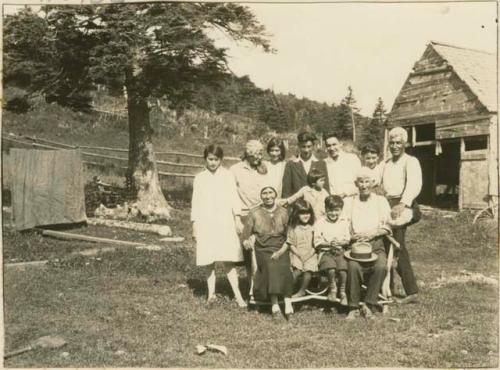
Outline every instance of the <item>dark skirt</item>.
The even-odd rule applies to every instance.
[[[263,247],[256,242],[255,251],[257,263],[257,270],[254,279],[254,285],[253,292],[255,299],[264,301],[269,299],[269,295],[276,295],[286,297],[290,297],[293,292],[293,275],[291,269],[290,256],[287,250],[278,260],[271,260],[271,255],[282,247]]]

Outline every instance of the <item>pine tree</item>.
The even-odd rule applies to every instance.
[[[348,85],[348,94],[342,100],[337,112],[336,117],[336,124],[335,124],[337,132],[340,138],[353,140],[355,135],[356,121],[356,116],[360,110],[356,106],[356,100],[354,96],[352,87]]]
[[[385,107],[383,101],[381,97],[379,97],[371,119],[369,120],[367,125],[364,127],[362,135],[362,140],[363,145],[369,143],[373,144],[377,146],[382,150],[385,123],[387,116]]]
[[[44,18],[28,11],[23,11],[15,15],[6,17],[4,46],[6,74],[12,79],[20,81],[23,70],[19,67],[24,64],[32,66],[27,79],[31,89],[41,91],[45,94],[56,92],[55,99],[59,101],[78,92],[84,92],[96,84],[101,84],[115,89],[126,88],[129,129],[129,163],[127,176],[131,191],[136,196],[138,209],[145,215],[162,215],[169,218],[169,207],[161,191],[152,141],[153,131],[150,121],[149,98],[166,96],[171,105],[180,112],[189,104],[199,83],[216,84],[222,73],[227,73],[227,60],[226,49],[217,47],[206,31],[217,28],[236,41],[246,41],[261,47],[267,52],[272,51],[264,28],[247,7],[234,3],[180,3],[150,3],[73,6],[43,6]],[[35,25],[41,34],[34,34],[32,30],[26,27],[27,21]]]

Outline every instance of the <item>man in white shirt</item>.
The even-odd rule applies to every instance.
[[[390,205],[392,208],[391,215],[394,220],[400,217],[405,208],[411,208],[414,201],[421,191],[422,185],[422,173],[420,164],[418,159],[405,153],[405,147],[408,137],[406,130],[400,127],[395,127],[389,131],[389,147],[392,157],[385,162],[382,178],[382,186]],[[410,258],[405,243],[406,226],[393,229],[395,239],[400,243],[397,271],[401,278],[404,289],[407,297],[399,301],[399,303],[413,303],[417,301],[418,288],[413,270],[410,262]]]
[[[345,258],[349,259],[347,271],[347,285],[349,312],[347,319],[351,320],[359,316],[360,310],[361,286],[363,282],[367,287],[362,313],[368,318],[373,318],[372,309],[379,309],[378,296],[387,272],[387,262],[384,241],[384,236],[391,233],[391,229],[388,223],[390,216],[390,207],[388,202],[383,196],[372,193],[373,182],[369,168],[363,167],[356,173],[356,184],[360,194],[346,199],[344,210],[344,215],[350,222],[351,240],[357,242],[369,242],[373,253],[371,259],[367,261],[358,260],[348,253]]]
[[[346,152],[342,150],[342,145],[335,134],[331,133],[324,136],[324,139],[328,156],[324,161],[326,166],[329,189],[328,189],[331,195],[337,195],[343,198],[357,194],[357,189],[355,185],[356,174],[361,167],[361,163],[356,154]]]

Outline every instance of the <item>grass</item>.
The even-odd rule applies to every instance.
[[[237,308],[227,281],[219,270],[217,291],[221,299],[210,308],[205,305],[206,286],[203,269],[196,267],[189,220],[190,180],[164,179],[162,183],[174,208],[171,226],[174,234],[187,238],[182,244],[168,244],[162,251],[149,251],[120,247],[91,256],[82,256],[77,252],[106,246],[87,243],[46,238],[35,232],[17,232],[7,227],[3,227],[3,254],[5,262],[50,260],[45,267],[8,268],[4,270],[5,347],[7,351],[16,349],[43,335],[62,335],[69,343],[58,350],[37,350],[6,360],[6,367],[174,367],[264,368],[337,367],[498,367],[498,282],[498,258],[498,224],[486,220],[472,226],[473,215],[463,212],[447,219],[440,213],[429,213],[407,233],[407,242],[421,290],[421,301],[418,305],[391,306],[389,315],[370,322],[360,319],[354,322],[345,322],[345,313],[321,303],[299,305],[292,321],[273,321],[268,312],[244,311]],[[3,130],[78,145],[128,147],[127,123],[123,120],[111,120],[97,114],[78,114],[54,105],[42,105],[33,111],[19,115],[4,111]],[[90,226],[66,231],[88,235],[159,244],[158,236],[118,229]],[[193,137],[181,140],[160,129],[155,139],[155,150],[201,151],[206,141]],[[122,184],[124,172],[111,165],[103,171],[93,168],[85,169],[88,180],[98,173],[104,182]],[[229,356],[213,353],[197,356],[194,346],[208,343],[226,345],[229,351]],[[227,156],[240,155],[242,145],[223,144]],[[10,168],[3,163],[3,182],[7,185]],[[475,279],[463,271],[485,275],[489,279]],[[242,291],[248,290],[245,279],[241,279]]]
[[[18,247],[35,235],[4,232],[4,254],[36,258],[51,257],[50,250],[57,250],[60,261],[44,268],[8,269],[4,271],[5,345],[7,350],[15,349],[43,335],[56,334],[63,336],[69,343],[60,350],[37,350],[6,360],[5,367],[208,367],[231,368],[371,367],[498,367],[498,285],[471,280],[458,283],[452,278],[465,270],[498,279],[497,225],[487,221],[471,225],[472,215],[460,214],[453,218],[444,218],[431,212],[408,232],[408,242],[421,289],[421,302],[417,305],[391,306],[389,315],[370,322],[360,319],[354,322],[345,321],[345,314],[322,304],[305,304],[299,307],[291,322],[272,320],[268,312],[245,311],[237,308],[226,279],[219,273],[217,291],[221,297],[213,307],[205,306],[206,289],[203,270],[194,266],[194,250],[189,234],[188,210],[176,210],[174,232],[188,237],[185,243],[172,245],[161,251],[141,251],[121,247],[112,253],[101,253],[98,258],[66,255],[73,248],[80,249],[83,245],[49,239],[34,239],[30,244],[47,245],[44,254],[35,247]],[[208,343],[226,345],[229,352],[228,356],[211,352],[199,357],[195,352],[195,345]],[[436,288],[432,283],[444,278],[445,283]],[[242,288],[246,291],[246,282],[241,279]],[[116,234],[123,238],[122,231],[116,229]]]

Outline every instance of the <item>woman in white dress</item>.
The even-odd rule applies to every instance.
[[[215,262],[223,262],[224,268],[239,307],[246,307],[246,303],[242,297],[238,285],[238,276],[234,263],[243,261],[243,256],[238,235],[244,229],[240,219],[240,202],[237,191],[235,179],[231,172],[220,165],[223,158],[223,150],[218,146],[210,145],[204,149],[204,156],[206,164],[206,168],[194,178],[192,202],[191,219],[193,226],[193,237],[196,243],[196,265],[207,267],[208,302],[215,301]]]
[[[270,159],[269,161],[266,161],[266,166],[268,171],[268,175],[270,180],[270,185],[276,190],[278,194],[278,198],[281,198],[282,192],[282,181],[286,162],[285,159],[286,149],[283,140],[278,138],[271,138],[268,143],[266,149]]]

